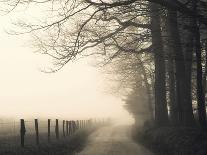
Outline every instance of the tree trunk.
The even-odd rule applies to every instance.
[[[169,56],[168,61],[168,65],[167,63],[168,68],[166,69],[168,69],[168,73],[169,79],[168,78],[169,88],[169,99],[170,115],[170,119],[173,125],[176,125],[178,121],[178,117],[176,109],[176,104],[177,106],[176,99],[176,92],[175,88],[176,90],[175,77],[175,68],[174,55],[173,57],[172,52],[169,47],[168,50],[170,52],[168,56]]]
[[[177,100],[174,104],[176,105],[172,106],[175,108],[173,110],[175,114],[173,119],[175,120],[174,124],[181,124],[183,120],[183,110],[181,104],[182,106],[183,100],[182,94],[183,90],[182,81],[184,70],[184,59],[182,54],[181,43],[178,29],[177,20],[177,15],[176,11],[170,10],[168,10],[168,20],[169,32],[170,40],[169,44],[172,49],[173,52],[175,57],[176,77],[176,94]]]
[[[206,113],[205,98],[203,88],[202,68],[201,51],[200,31],[199,26],[198,20],[195,18],[194,18],[194,40],[196,56],[197,74],[197,98],[198,110],[198,114],[200,125],[204,128],[206,128]],[[197,7],[198,1],[196,0],[194,1],[193,2],[193,9],[196,14],[197,12]]]
[[[203,128],[206,128],[206,113],[205,98],[203,89],[203,85],[202,80],[203,82],[202,73],[203,75],[202,70],[201,53],[201,47],[200,36],[200,32],[198,22],[196,18],[194,20],[194,39],[195,47],[196,57],[197,75],[197,82],[196,80],[197,86],[197,95],[198,113],[198,117],[200,124]],[[194,4],[194,11],[197,12],[197,1],[195,1]]]
[[[178,106],[176,98],[176,90],[175,73],[175,56],[172,48],[171,41],[171,36],[169,32],[170,30],[169,24],[170,24],[169,18],[170,16],[170,12],[168,12],[167,19],[166,30],[166,34],[168,37],[166,43],[166,48],[168,52],[168,65],[167,63],[168,74],[169,78],[168,76],[169,93],[169,100],[170,114],[170,118],[172,125],[174,125],[178,124]]]
[[[159,126],[163,126],[168,124],[168,115],[166,97],[166,83],[165,66],[164,53],[162,39],[161,34],[160,19],[159,6],[156,4],[151,3],[150,6],[151,19],[151,23],[152,45],[154,53],[155,69],[155,123]]]
[[[177,99],[174,106],[174,113],[175,124],[179,125],[190,126],[191,126],[194,119],[193,118],[192,105],[190,101],[189,103],[186,97],[190,94],[191,96],[191,89],[186,85],[189,85],[189,80],[186,81],[186,68],[185,64],[183,51],[182,48],[179,29],[178,30],[177,12],[172,10],[168,10],[168,24],[170,40],[170,46],[175,56],[175,64],[176,72],[175,76],[176,82],[176,99]]]
[[[197,96],[198,112],[200,125],[205,128],[206,126],[206,115],[205,98],[203,89],[202,76],[202,72],[201,51],[200,36],[199,29],[197,26],[195,33],[196,33],[195,36],[195,47],[196,53],[197,69]]]
[[[207,40],[205,40],[203,45],[205,54],[205,69],[203,77],[203,88],[204,96],[206,96],[206,87],[207,73]]]
[[[187,43],[184,44],[184,48],[185,62],[185,78],[186,92],[184,97],[186,100],[184,107],[184,108],[187,112],[186,115],[186,117],[189,117],[184,121],[187,121],[186,125],[194,125],[194,118],[192,104],[192,65],[193,47],[193,37],[190,31],[187,35],[186,39]]]
[[[192,104],[192,63],[194,47],[193,42],[193,20],[191,17],[184,15],[179,15],[181,16],[180,18],[179,25],[181,25],[180,32],[182,36],[182,46],[184,55],[185,67],[185,87],[185,93],[183,97],[186,99],[184,105],[183,104],[184,110],[185,112],[186,110],[186,120],[184,121],[188,121],[184,124],[190,125],[194,125],[194,118]],[[188,7],[192,9],[192,2],[188,2]],[[184,4],[187,1],[183,1]]]

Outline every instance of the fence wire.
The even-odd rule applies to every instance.
[[[56,129],[57,127],[56,120],[51,119],[50,122],[50,142],[56,141],[72,134],[78,129],[83,128],[90,127],[92,123],[99,125],[103,121],[91,120],[78,120],[74,121],[70,120],[65,120],[63,124],[63,120],[58,120],[59,137],[58,140],[56,135],[57,133]],[[20,132],[21,128],[20,121],[10,121],[12,122],[5,121],[1,121],[0,124],[0,150],[8,149],[11,150],[15,149],[20,146],[21,142],[21,137]],[[30,146],[37,145],[36,140],[35,120],[24,120],[26,132],[25,131],[24,142],[25,146]],[[38,120],[39,140],[40,144],[44,144],[48,143],[48,120]],[[67,123],[68,125],[68,135],[67,132]],[[63,125],[64,123],[64,127],[63,129]]]

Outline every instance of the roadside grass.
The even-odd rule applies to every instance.
[[[0,147],[0,155],[72,155],[82,150],[87,142],[88,138],[88,136],[96,129],[94,128],[88,128],[84,129],[81,129],[74,134],[74,135],[64,138],[60,138],[60,140],[51,141],[50,143],[40,143],[39,146],[33,145],[27,145],[23,148],[20,147],[18,143],[12,146],[10,145],[3,144],[3,143],[1,140]]]
[[[179,127],[170,127],[150,128],[138,128],[134,127],[133,132],[133,139],[137,142],[143,145],[156,155],[206,155],[207,153],[207,133],[201,130],[195,128]]]

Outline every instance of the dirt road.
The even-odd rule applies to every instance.
[[[89,142],[85,148],[84,150],[83,150],[79,153],[76,155],[153,155],[152,153],[142,146],[136,143],[131,140],[130,135],[130,128],[125,126],[114,126],[112,127],[105,127],[101,128],[92,134],[89,138]]]

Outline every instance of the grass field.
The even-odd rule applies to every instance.
[[[54,140],[49,143],[40,143],[40,145],[38,146],[34,144],[35,145],[28,144],[23,148],[22,149],[18,143],[9,144],[7,140],[5,144],[3,139],[1,139],[0,144],[0,155],[70,155],[74,154],[79,151],[83,148],[87,141],[87,138],[89,135],[93,130],[94,129],[82,129],[78,131],[73,135],[69,137],[63,138],[62,138],[59,140]],[[30,136],[30,138],[35,138],[32,136]],[[17,137],[13,137],[15,140],[16,138]],[[12,136],[11,139],[12,142]]]
[[[20,143],[20,127],[19,122],[15,122],[3,121],[5,122],[0,122],[0,155],[70,155],[76,152],[77,152],[83,148],[85,143],[86,143],[88,135],[95,129],[95,126],[91,127],[79,128],[76,132],[71,135],[63,136],[63,132],[62,121],[60,121],[59,128],[59,138],[57,141],[55,134],[55,126],[54,121],[51,121],[51,131],[50,142],[48,142],[47,123],[47,121],[39,121],[39,145],[36,144],[34,121],[26,121],[26,124],[25,147],[21,147]]]

